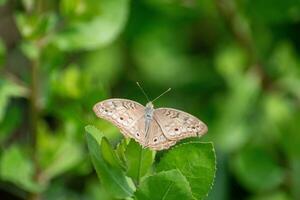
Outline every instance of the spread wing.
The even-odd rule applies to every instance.
[[[160,150],[167,149],[181,139],[188,137],[202,135],[207,132],[207,126],[201,121],[195,117],[189,114],[179,110],[168,108],[161,108],[154,110],[153,121],[152,119],[147,135],[145,132],[145,107],[138,103],[137,102],[125,99],[110,99],[99,102],[93,108],[93,109],[97,116],[109,121],[118,127],[122,133],[126,136],[134,139],[144,147],[148,147],[154,150]]]
[[[208,129],[207,127],[202,121],[195,117],[185,112],[178,110],[170,108],[159,108],[154,111],[154,117],[155,119],[158,123],[161,128],[163,133],[168,140],[173,140],[177,141],[184,138],[196,136],[200,136],[204,135],[207,131]]]
[[[134,101],[125,99],[108,99],[97,103],[94,105],[93,109],[97,116],[106,120],[107,120],[117,126],[124,135],[128,137],[133,138],[140,143],[144,142],[140,139],[142,139],[144,134],[143,129],[139,129],[142,128],[137,125],[140,124],[144,124],[140,122],[144,119],[145,107],[142,105]]]

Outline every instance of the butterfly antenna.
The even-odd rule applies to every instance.
[[[141,90],[144,95],[148,101],[149,103],[150,101],[150,100],[143,88],[140,86],[139,82],[136,82],[136,83]]]
[[[165,94],[171,90],[171,88],[169,88],[161,94],[153,100],[150,102],[153,102]]]

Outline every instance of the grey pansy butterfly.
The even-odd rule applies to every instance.
[[[154,109],[153,101],[149,101],[145,107],[137,102],[131,100],[114,98],[115,99],[108,99],[97,103],[93,108],[93,109],[97,116],[111,122],[118,127],[123,134],[127,137],[133,138],[143,146],[155,150],[160,150],[167,149],[178,141],[187,137],[200,136],[204,135],[208,129],[206,125],[199,119],[185,112],[170,108],[162,108]],[[148,100],[147,94],[146,96]]]

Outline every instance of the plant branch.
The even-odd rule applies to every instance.
[[[140,183],[141,170],[141,166],[143,161],[143,149],[144,148],[140,147],[140,151],[139,162],[138,170],[137,181],[137,187]]]
[[[37,155],[37,126],[39,116],[38,101],[38,73],[40,62],[39,57],[32,60],[31,73],[31,83],[30,104],[30,125],[31,138],[32,152],[32,156],[35,168],[35,175],[34,179],[38,181],[40,172]],[[33,193],[29,195],[29,200],[36,200],[40,199],[40,195],[37,193]]]
[[[36,149],[36,144],[37,128],[38,110],[38,104],[37,106],[38,98],[38,74],[39,60],[37,59],[32,62],[31,71],[31,84],[30,103],[30,112],[31,130],[32,140],[31,138],[32,145],[34,152]]]

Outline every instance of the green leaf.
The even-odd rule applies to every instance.
[[[18,12],[15,17],[18,29],[23,37],[30,40],[35,40],[39,39],[44,36],[53,29],[56,24],[57,20],[57,16],[53,13],[49,12],[45,12],[44,14],[35,14],[27,15],[23,13],[19,12]],[[46,41],[44,42],[48,42],[48,37]],[[29,7],[32,5],[28,5]]]
[[[60,14],[67,19],[64,20],[73,22],[75,21],[82,20],[87,20],[100,14],[101,14],[103,7],[100,5],[104,2],[102,1],[88,0],[83,1],[79,0],[64,0],[60,1]]]
[[[53,178],[64,173],[78,165],[84,159],[83,152],[83,146],[77,141],[64,132],[66,130],[57,130],[57,134],[53,134],[44,121],[39,121],[38,125],[37,144],[37,150],[39,166],[41,170],[41,174],[40,176],[42,181],[46,183]]]
[[[20,107],[18,106],[11,106],[7,109],[5,117],[3,119],[0,124],[0,144],[1,144],[13,134],[14,134],[16,129],[21,126],[20,125],[22,120],[22,112]]]
[[[128,142],[128,139],[124,138],[124,140],[123,138],[119,144],[118,142],[118,144],[115,151],[116,151],[116,153],[119,159],[127,169],[127,163],[125,153]]]
[[[33,42],[25,41],[21,44],[21,49],[24,54],[25,55],[26,55],[28,59],[33,60],[37,60],[40,55],[40,51],[39,47]]]
[[[11,182],[15,184],[19,187],[27,191],[34,192],[38,192],[42,190],[42,187],[36,183],[33,179],[34,175],[34,168],[31,161],[30,161],[29,157],[24,154],[24,150],[17,146],[13,146],[3,152],[3,154],[0,160],[0,173],[1,179],[7,181]]]
[[[135,198],[138,200],[180,200],[178,199],[187,200],[193,200],[194,198],[192,194],[191,189],[187,180],[181,173],[179,170],[173,169],[175,170],[164,171],[148,177],[143,181],[138,189],[135,194]]]
[[[242,184],[250,190],[255,191],[270,190],[275,188],[281,184],[284,178],[284,171],[268,153],[261,148],[255,147],[249,147],[239,152],[234,161],[234,168],[238,178]]]
[[[9,102],[10,98],[15,97],[23,97],[27,95],[28,93],[28,89],[10,80],[0,79],[0,122],[1,122],[4,116],[6,109],[7,106]]]
[[[135,189],[132,180],[125,176],[124,172],[118,168],[113,167],[108,164],[103,158],[100,146],[102,140],[104,136],[95,127],[91,126],[86,126],[85,130],[87,131],[86,137],[89,151],[91,156],[92,162],[104,188],[112,195],[116,198],[124,198],[132,196]]]
[[[279,125],[283,124],[292,120],[291,117],[292,119],[291,113],[292,115],[292,109],[290,104],[288,100],[288,98],[286,98],[282,95],[277,93],[270,93],[265,95],[264,99],[262,99],[264,104],[264,110],[266,114],[266,116],[271,123],[275,125]]]
[[[60,1],[60,10],[62,14],[66,16],[70,16],[71,18],[72,14],[74,16],[79,9],[78,7],[79,7],[81,3],[76,0],[64,0]]]
[[[83,159],[83,156],[81,146],[76,142],[69,139],[70,140],[66,139],[54,152],[54,156],[49,164],[44,170],[42,173],[43,177],[44,175],[45,180],[49,180],[69,170],[80,163]]]
[[[82,93],[81,86],[82,88],[81,76],[82,78],[82,73],[78,66],[74,64],[72,64],[68,66],[68,67],[61,71],[52,74],[52,84],[53,90],[63,97],[67,97],[75,99],[77,99],[81,97]]]
[[[73,21],[66,25],[66,28],[56,35],[53,39],[53,43],[57,45],[60,49],[68,51],[82,49],[89,50],[105,46],[109,44],[114,41],[123,29],[125,24],[127,20],[129,7],[129,0],[103,0],[99,1],[89,1],[85,2],[86,6],[91,8],[91,11],[95,10],[95,13],[86,13],[90,17],[83,18]],[[65,9],[73,9],[71,4]]]
[[[151,166],[154,160],[155,154],[155,152],[147,148],[141,148],[143,147],[133,140],[130,140],[130,141],[126,149],[125,154],[127,162],[128,169],[127,174],[129,176],[138,183],[139,183],[141,177],[143,177],[147,172]]]
[[[207,195],[209,191],[212,187],[216,169],[216,161],[214,148],[212,143],[190,142],[176,146],[166,153],[162,158],[157,167],[157,171],[161,171],[173,169],[178,169],[185,176],[188,181],[190,185],[193,196],[198,199],[204,199]]]
[[[85,193],[87,197],[86,199],[103,200],[113,200],[112,198],[103,187],[99,187],[99,183],[97,179],[93,179],[88,181],[87,180],[86,186]]]
[[[103,158],[110,166],[121,169],[125,169],[126,168],[121,161],[120,161],[112,147],[107,138],[103,137],[101,143],[101,150]]]
[[[93,136],[94,140],[95,138],[96,140],[100,145],[101,143],[101,141],[104,135],[95,127],[91,125],[87,125],[85,128],[85,131]]]

